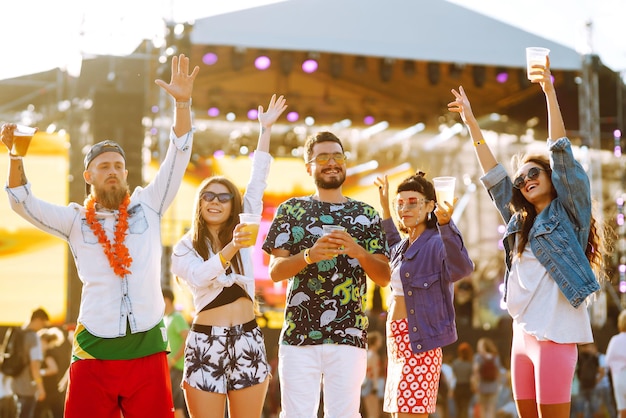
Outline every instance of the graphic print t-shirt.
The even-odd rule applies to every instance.
[[[289,280],[284,321],[281,333],[281,344],[292,345],[342,344],[366,348],[367,317],[364,311],[364,301],[366,293],[366,274],[358,261],[343,254],[331,259],[309,265]],[[291,198],[279,206],[264,243],[263,250],[270,254],[273,249],[284,249],[294,255],[312,246],[322,235],[322,225],[330,224],[343,226],[356,242],[370,253],[390,256],[379,216],[375,209],[368,204],[350,199],[345,203],[340,204],[316,201],[309,197]]]

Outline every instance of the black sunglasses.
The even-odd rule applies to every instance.
[[[513,186],[518,189],[521,189],[525,186],[527,177],[529,180],[533,180],[537,179],[541,171],[545,171],[546,170],[536,167],[531,167],[526,175],[522,174],[516,178],[513,182]]]
[[[200,195],[201,199],[205,200],[207,202],[212,202],[216,197],[220,203],[225,203],[233,199],[233,194],[229,193],[216,193],[209,191],[205,191]]]

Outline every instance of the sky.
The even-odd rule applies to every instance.
[[[162,37],[163,21],[182,22],[265,4],[276,3],[283,0],[108,0],[104,9],[102,2],[87,0],[22,0],[11,3],[10,12],[4,15],[0,30],[0,47],[3,57],[0,67],[0,80],[57,68],[71,68],[77,57],[93,55],[123,55],[131,53],[142,40]],[[451,2],[476,11],[582,52],[592,51],[600,56],[601,61],[613,70],[626,72],[626,37],[621,26],[626,15],[626,0],[449,0]]]

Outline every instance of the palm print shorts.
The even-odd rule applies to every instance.
[[[257,325],[255,319],[245,324],[228,327],[212,326],[193,324],[187,338],[185,352],[184,381],[192,387],[204,391],[224,394],[230,391],[251,387],[264,381],[270,375],[270,369],[267,359],[262,331]]]

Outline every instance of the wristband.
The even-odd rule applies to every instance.
[[[306,248],[308,249],[305,249],[303,254],[304,258],[305,261],[307,265],[309,265],[313,263],[312,259],[310,257],[310,248]]]
[[[473,142],[473,144],[475,147],[479,145],[483,144],[486,142],[483,140],[480,140]]]
[[[225,259],[225,258],[221,252],[218,253],[221,262],[224,268],[224,269],[228,269],[230,267],[231,263],[231,262]]]
[[[22,156],[18,155],[11,154],[9,151],[9,158],[12,160],[22,160],[23,158]]]
[[[176,101],[176,108],[181,109],[186,109],[190,107],[191,101],[191,100],[182,102]]]

